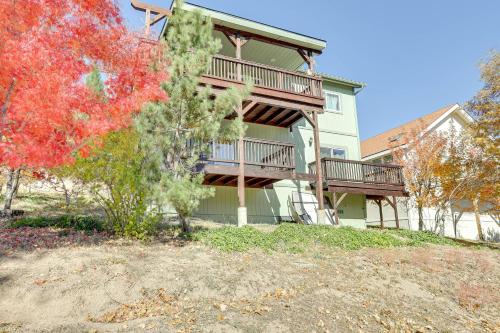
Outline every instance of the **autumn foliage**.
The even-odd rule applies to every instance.
[[[128,31],[122,21],[116,4],[111,0],[0,0],[0,106],[1,110],[0,127],[0,164],[16,168],[20,166],[41,167],[52,167],[71,161],[74,151],[84,150],[91,139],[113,130],[129,126],[133,114],[139,110],[144,101],[164,99],[164,93],[159,89],[161,81],[165,81],[165,70],[152,70],[151,59],[153,44],[145,43]],[[96,65],[105,80],[105,97],[97,95],[85,85],[85,78]]]
[[[423,211],[424,207],[431,207],[435,205],[438,196],[439,178],[436,174],[444,157],[444,153],[446,145],[446,138],[438,132],[425,133],[424,124],[404,134],[400,141],[392,149],[395,163],[404,166],[403,173],[405,180],[405,185],[413,200],[413,204],[417,209],[419,217],[419,230],[423,230],[424,225],[423,216]]]

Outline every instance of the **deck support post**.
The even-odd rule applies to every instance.
[[[397,204],[397,200],[395,196],[393,196],[392,199],[394,212],[395,218],[396,228],[399,229],[400,229],[399,219],[398,212]]]
[[[325,212],[324,208],[323,187],[323,180],[321,160],[320,149],[319,128],[317,111],[315,109],[313,112],[313,124],[314,145],[316,165],[316,195],[318,202],[317,220],[317,224],[325,224]]]
[[[244,174],[245,166],[244,138],[244,134],[241,133],[238,140],[238,152],[239,172],[237,181],[238,195],[239,202],[238,213],[238,220],[237,222],[238,228],[247,224],[247,209],[245,203],[245,178]],[[241,104],[237,111],[239,119],[243,122],[243,110]]]
[[[338,225],[339,225],[338,207],[339,203],[337,199],[337,192],[333,192],[333,200],[335,219],[335,224]]]
[[[392,196],[392,200],[388,197],[384,197],[384,198],[393,209],[394,211],[395,220],[396,228],[399,229],[400,229],[398,212],[396,196]]]
[[[241,227],[247,225],[247,210],[245,202],[245,178],[244,173],[245,165],[245,161],[244,140],[243,133],[241,133],[238,140],[238,151],[239,171],[237,183],[239,204],[238,211],[238,218],[237,223],[238,227]],[[241,59],[241,45],[242,47],[241,37],[239,33],[234,36],[235,48],[236,46],[235,55],[236,59]],[[239,120],[243,122],[243,115],[244,111],[242,105],[240,105],[237,111]],[[241,65],[242,64],[238,63],[237,68],[237,80],[242,81]]]
[[[151,11],[148,7],[148,9],[146,9],[145,24],[145,35],[148,36],[150,35],[151,19]]]
[[[376,202],[378,206],[379,210],[380,222],[380,228],[383,229],[384,229],[383,211],[382,206],[382,200],[378,199],[380,200],[376,200]]]

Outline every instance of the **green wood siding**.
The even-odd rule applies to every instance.
[[[360,149],[355,100],[353,89],[325,82],[324,88],[339,95],[341,99],[341,113],[326,112],[319,116],[321,145],[331,147],[341,147],[346,150],[347,158],[356,160],[360,159]],[[279,216],[288,217],[292,215],[290,208],[292,192],[297,191],[312,193],[308,182],[287,180],[283,180],[274,184],[273,189],[246,189],[246,202],[249,223],[276,223]],[[307,165],[315,160],[312,128],[304,119],[293,125],[291,132],[289,129],[255,124],[248,124],[246,136],[257,138],[283,141],[295,144],[297,172],[307,172]],[[196,215],[202,218],[227,223],[235,224],[237,219],[236,215],[238,204],[237,191],[235,187],[218,186],[214,197],[203,201]],[[348,194],[340,206],[340,218],[341,224],[365,228],[366,214],[365,196]]]

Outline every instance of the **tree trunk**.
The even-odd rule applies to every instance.
[[[191,229],[189,218],[183,215],[184,214],[179,214],[179,218],[181,223],[182,229],[183,232],[188,233],[192,232],[192,227]]]
[[[418,223],[419,231],[423,231],[424,230],[423,213],[423,208],[422,206],[418,206],[417,208],[418,212],[418,216],[419,220]]]
[[[70,207],[71,203],[71,197],[68,191],[66,189],[64,192],[66,209],[68,209]]]
[[[64,195],[65,201],[65,207],[67,210],[70,206],[71,202],[71,196],[70,191],[66,186],[64,183],[64,181],[62,181],[62,187]]]
[[[6,186],[6,190],[4,204],[4,212],[9,213],[11,209],[12,201],[16,196],[19,187],[20,173],[21,169],[10,169],[8,175]]]
[[[473,203],[473,205],[475,217],[476,226],[478,233],[479,240],[483,241],[485,240],[484,235],[482,231],[480,215],[479,200],[479,195],[478,195],[474,198]]]
[[[452,215],[453,226],[454,230],[454,237],[456,240],[457,236],[457,230],[458,218],[454,218],[456,217]]]

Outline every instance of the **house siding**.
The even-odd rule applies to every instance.
[[[448,237],[454,237],[454,232],[451,209],[446,213],[442,222],[437,226],[435,221],[436,209],[429,207],[424,207],[423,214],[424,230],[433,231]],[[398,215],[400,222],[400,227],[412,230],[418,230],[418,211],[415,207],[414,201],[410,198],[398,198]],[[475,219],[475,215],[471,212],[464,212],[461,217],[457,225],[457,236],[461,238],[476,240],[478,236]],[[462,131],[467,121],[454,112],[439,121],[433,128],[433,131],[446,133],[454,129],[458,133]],[[480,217],[483,233],[488,240],[496,241],[500,241],[500,227],[491,216],[481,213]],[[380,225],[379,208],[373,201],[367,201],[367,225]],[[388,227],[395,227],[394,209],[385,202],[382,210],[384,219],[384,225]],[[370,161],[375,161],[390,156],[390,152],[387,152]]]
[[[324,89],[339,94],[341,99],[341,113],[326,112],[318,116],[320,131],[320,141],[322,147],[340,147],[345,149],[348,159],[360,160],[360,148],[356,110],[355,94],[352,88],[348,88],[324,81]],[[245,189],[246,203],[249,223],[277,223],[280,218],[289,219],[292,215],[290,207],[293,192],[301,192],[312,193],[308,182],[302,181],[284,180],[273,184],[273,189]],[[255,124],[249,124],[245,136],[263,139],[276,140],[293,143],[295,147],[296,171],[300,173],[308,173],[308,163],[315,161],[312,127],[303,118],[289,129]],[[238,204],[237,190],[233,187],[217,186],[214,197],[203,200],[196,214],[197,217],[225,223],[235,224],[237,219],[236,215]],[[365,196],[348,194],[340,206],[340,224],[364,228],[366,219],[366,211]]]

